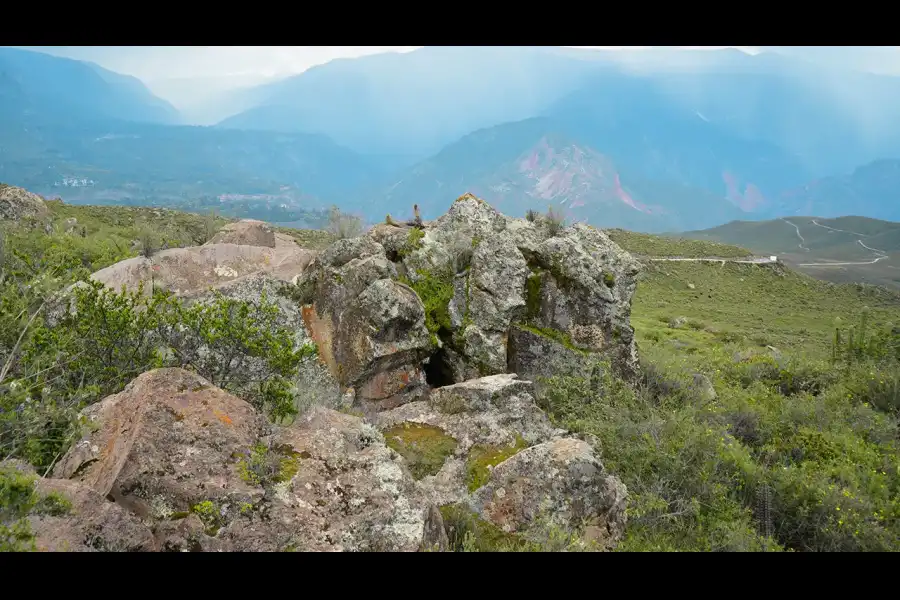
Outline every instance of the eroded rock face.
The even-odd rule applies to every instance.
[[[554,367],[557,374],[571,366],[575,374],[580,373],[584,362],[608,359],[621,374],[635,375],[638,363],[629,312],[639,264],[601,231],[580,223],[553,233],[547,226],[504,216],[480,199],[468,194],[455,201],[444,216],[419,228],[381,224],[372,229],[366,237],[336,242],[315,261],[299,282],[312,309],[308,323],[321,339],[325,357],[337,370],[338,358],[351,345],[348,339],[334,345],[339,315],[352,314],[351,306],[364,288],[380,278],[408,282],[427,308],[428,326],[437,338],[431,350],[421,346],[422,353],[430,354],[429,365],[453,383],[478,375],[497,374],[520,368],[544,376],[527,354],[537,346],[520,333],[524,324],[532,335],[543,336],[542,351],[565,359],[578,354],[586,355],[583,361],[560,360]],[[518,354],[510,348],[510,335],[518,336]]]
[[[0,220],[20,221],[24,218],[42,218],[49,215],[49,210],[41,197],[24,189],[0,183]]]
[[[276,248],[275,232],[270,225],[262,221],[247,219],[225,225],[207,244],[234,244]]]
[[[387,258],[383,247],[368,237],[337,241],[313,261],[298,283],[302,294],[312,302],[304,308],[304,320],[319,349],[322,358],[338,381],[346,388],[355,388],[358,400],[386,407],[396,405],[417,398],[424,389],[424,375],[420,365],[433,349],[433,342],[425,326],[424,306],[415,292],[407,286],[398,282],[396,268]]]

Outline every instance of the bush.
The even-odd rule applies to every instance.
[[[354,238],[363,235],[364,231],[363,223],[361,218],[357,216],[344,213],[336,207],[332,207],[330,211],[327,229],[331,235],[338,239]]]
[[[561,210],[551,206],[548,210],[544,217],[544,223],[550,235],[553,236],[557,235],[566,225],[566,220],[564,215]]]
[[[895,420],[877,412],[871,403],[848,399],[844,380],[826,380],[815,397],[804,384],[784,389],[784,373],[742,381],[745,366],[721,362],[715,377],[719,399],[700,406],[662,365],[644,366],[642,383],[635,389],[611,376],[607,367],[600,368],[600,382],[570,377],[554,377],[544,381],[542,403],[559,425],[597,437],[605,466],[620,477],[629,489],[629,525],[619,550],[718,550],[879,551],[895,549],[900,530],[900,486]],[[791,372],[820,373],[820,365],[797,363]]]
[[[276,324],[277,308],[264,297],[257,304],[218,297],[209,303],[186,306],[170,294],[158,292],[149,297],[142,290],[113,292],[95,281],[74,290],[74,307],[53,328],[41,323],[34,327],[17,353],[8,355],[10,366],[4,392],[0,399],[0,446],[8,455],[22,458],[43,469],[49,469],[79,434],[77,415],[81,408],[121,389],[138,374],[166,365],[192,369],[222,388],[239,395],[277,421],[296,414],[292,382],[302,363],[315,357],[315,346],[294,347],[293,332]]]

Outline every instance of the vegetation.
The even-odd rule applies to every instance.
[[[457,448],[457,440],[447,435],[440,428],[430,425],[412,422],[404,422],[383,431],[386,444],[406,459],[410,472],[415,479],[420,479],[428,475],[434,475],[438,472],[448,456]]]
[[[615,379],[604,368],[599,387],[579,378],[550,377],[542,403],[561,426],[597,436],[605,466],[622,479],[629,489],[629,525],[620,550],[707,551],[712,550],[803,551],[896,550],[900,532],[900,453],[897,446],[898,334],[889,323],[898,321],[900,305],[895,294],[866,287],[830,285],[793,272],[752,265],[689,263],[666,263],[664,267],[648,267],[637,289],[632,316],[643,364],[643,381],[635,388]],[[717,390],[713,400],[694,389],[693,374],[704,374]],[[659,240],[656,244],[662,254],[680,254],[681,240]],[[673,329],[667,324],[675,317],[684,317],[693,326]]]
[[[643,365],[641,382],[626,385],[601,364],[590,381],[560,375],[543,382],[541,404],[559,425],[598,439],[604,465],[623,480],[629,491],[629,524],[619,550],[703,551],[708,550],[808,551],[895,550],[900,536],[900,451],[897,440],[900,391],[900,296],[877,287],[828,284],[779,267],[681,262],[646,264],[631,311]],[[275,325],[275,306],[266,299],[250,304],[219,297],[205,304],[186,305],[171,295],[153,289],[115,292],[86,281],[91,272],[138,253],[137,230],[141,220],[162,234],[163,244],[196,243],[208,236],[210,217],[150,209],[99,209],[51,203],[53,228],[23,226],[4,230],[0,288],[0,458],[22,458],[46,474],[81,432],[79,409],[121,389],[138,374],[154,367],[173,365],[194,369],[217,385],[235,391],[279,421],[296,411],[295,373],[315,353],[312,347],[295,348],[290,333]],[[0,545],[4,550],[33,548],[27,515],[64,513],[72,508],[64,497],[38,497],[32,478],[7,468],[0,470]],[[526,539],[505,534],[459,507],[442,507],[454,549],[468,551],[587,548],[580,540],[554,530]],[[403,422],[384,432],[387,444],[406,459],[416,479],[436,473],[457,447],[457,441],[435,426]],[[304,457],[287,450],[260,445],[238,460],[239,475],[253,485],[273,486],[292,478]],[[660,256],[744,255],[744,250],[707,243],[614,232],[610,235],[632,252]],[[410,284],[424,301],[428,328],[436,336],[448,333],[452,273],[422,273]],[[491,468],[521,449],[521,442],[509,447],[475,447],[466,459],[467,485],[474,490],[485,483]],[[219,508],[210,500],[192,508],[210,532],[222,525]],[[526,312],[534,312],[541,274],[529,277]],[[62,223],[74,216],[87,235],[66,234]],[[715,398],[694,388],[698,374],[711,381]],[[410,246],[421,244],[421,230],[412,229]],[[533,330],[567,343],[563,333]],[[68,295],[61,292],[76,281],[83,282]]]
[[[630,252],[638,256],[661,257],[706,258],[710,257],[725,258],[744,258],[752,255],[751,251],[741,247],[712,241],[690,239],[686,238],[670,238],[618,229],[606,230],[607,235],[615,242]]]
[[[80,434],[77,414],[83,407],[119,391],[138,374],[156,367],[177,366],[193,369],[217,385],[238,394],[280,421],[297,412],[292,381],[302,364],[316,354],[313,346],[294,347],[293,332],[276,325],[277,307],[265,298],[254,304],[221,297],[187,306],[170,294],[155,290],[111,291],[87,279],[91,272],[133,255],[131,242],[141,218],[152,229],[162,232],[171,244],[203,242],[208,232],[202,216],[151,209],[76,207],[50,202],[53,221],[48,234],[41,224],[8,229],[3,237],[5,250],[0,268],[0,458],[21,458],[46,473]],[[88,230],[86,236],[66,234],[57,224],[73,217]],[[68,293],[64,291],[74,282],[82,282]],[[236,378],[237,372],[254,374]]]
[[[335,206],[330,209],[327,231],[336,239],[344,239],[358,237],[364,233],[363,221],[360,217],[343,212]]]

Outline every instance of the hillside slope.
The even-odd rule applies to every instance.
[[[688,238],[740,245],[762,254],[774,254],[799,270],[818,278],[836,282],[860,282],[898,287],[900,283],[900,223],[885,221],[863,217],[844,217],[833,219],[806,217],[788,217],[780,219],[758,222],[737,221],[707,230],[687,232],[679,235]]]
[[[110,71],[91,63],[56,57],[41,53],[0,47],[0,120],[9,121],[35,116],[49,122],[60,123],[73,119],[86,120],[112,119],[173,124],[179,121],[178,111],[167,102],[155,96],[138,79]]]

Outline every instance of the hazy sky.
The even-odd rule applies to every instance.
[[[354,57],[383,52],[403,52],[417,49],[413,46],[135,46],[105,47],[101,46],[60,47],[32,47],[42,51],[84,60],[90,60],[112,70],[133,75],[149,83],[162,79],[195,78],[200,77],[256,80],[299,73],[311,67],[337,58]],[[769,50],[839,66],[900,75],[900,47],[871,46],[849,47],[815,47],[733,46],[751,53]],[[647,47],[583,47],[611,49],[638,49]],[[695,46],[681,48],[724,48]]]
[[[385,52],[407,52],[419,48],[413,46],[106,46],[26,47],[27,48],[75,59],[91,61],[111,70],[135,76],[145,82],[151,90],[182,109],[204,103],[207,98],[230,88],[254,85],[273,79],[300,73],[311,67],[338,58],[349,58]],[[737,48],[750,54],[772,51],[826,65],[900,76],[900,46],[825,47],[821,46],[682,46],[678,47],[655,47],[675,52],[679,49],[708,49]],[[595,47],[586,48],[613,50],[636,50],[654,48],[637,46]]]
[[[418,48],[414,46],[138,46],[104,47],[100,46],[60,47],[31,47],[46,52],[95,62],[112,70],[133,75],[149,83],[162,79],[195,78],[199,77],[245,79],[255,80],[299,73],[311,67],[337,58],[354,57],[383,52],[405,52]],[[845,67],[900,75],[900,47],[871,46],[857,47],[776,47],[732,46],[751,53],[768,50]],[[638,49],[647,47],[583,47],[611,49]],[[682,48],[724,48],[695,46]]]

